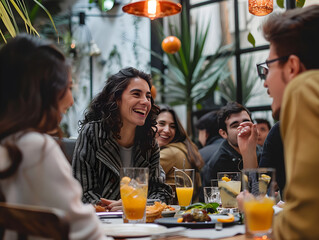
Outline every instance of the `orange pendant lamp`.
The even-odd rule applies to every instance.
[[[179,13],[179,11],[180,13],[182,8],[181,4],[170,1],[164,0],[142,0],[144,1],[139,1],[130,3],[124,6],[123,6],[122,10],[127,13],[132,14],[136,16],[147,17],[151,19],[152,20],[159,18],[161,18]]]
[[[259,16],[264,16],[272,12],[273,10],[273,0],[249,0],[249,12],[254,15]]]

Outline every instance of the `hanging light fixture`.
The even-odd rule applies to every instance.
[[[273,0],[249,0],[249,12],[254,15],[259,16],[263,16],[267,15],[273,11]]]
[[[180,13],[182,8],[181,4],[170,1],[164,0],[143,0],[141,1],[133,2],[123,6],[122,10],[127,13],[132,14],[136,16],[147,17],[151,19],[152,20],[159,18],[161,18],[179,13],[179,11]]]

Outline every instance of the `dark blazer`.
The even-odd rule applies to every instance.
[[[120,152],[118,144],[111,134],[102,130],[102,125],[101,121],[93,121],[84,126],[78,137],[75,148],[72,163],[73,173],[76,179],[81,183],[83,190],[83,202],[90,203],[95,203],[102,197],[107,199],[116,200],[120,200],[120,169],[122,166],[122,162],[120,158]],[[149,185],[148,198],[153,199],[159,199],[169,204],[172,199],[172,190],[169,186],[165,184],[165,173],[159,163],[159,148],[157,143],[154,139],[152,148],[143,155],[139,146],[137,143],[134,144],[132,152],[132,167],[145,167],[149,168]]]

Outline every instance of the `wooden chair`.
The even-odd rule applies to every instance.
[[[0,202],[0,239],[3,240],[3,234],[5,230],[11,230],[17,232],[18,236],[18,240],[26,240],[28,236],[32,236],[43,237],[52,239],[57,240],[68,240],[69,230],[69,223],[65,215],[64,211],[57,209],[25,205],[16,205]]]

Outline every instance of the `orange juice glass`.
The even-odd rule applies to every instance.
[[[182,187],[177,187],[176,190],[178,201],[180,206],[184,206],[185,207],[189,205],[190,205],[192,199],[193,193],[193,188],[189,187],[190,188],[186,187],[180,188]]]
[[[120,191],[123,207],[123,216],[124,222],[135,223],[145,223],[146,218],[145,217],[146,204],[147,200],[148,184],[148,168],[121,168],[121,176]]]
[[[273,207],[274,203],[274,199],[266,197],[264,197],[260,199],[253,198],[255,199],[248,200],[244,202],[245,215],[247,227],[249,231],[258,233],[259,232],[267,232],[270,228],[271,230],[273,214],[274,212]]]
[[[193,169],[175,169],[174,173],[176,189],[177,199],[178,197],[178,202],[181,207],[181,209],[191,204],[193,193],[194,184],[195,170]]]
[[[246,169],[242,171],[242,182],[244,193],[244,209],[246,229],[246,234],[254,238],[267,239],[271,237],[272,228],[273,212],[274,214],[273,206],[275,203],[274,184],[275,186],[275,170],[271,168],[260,168],[256,169]]]

